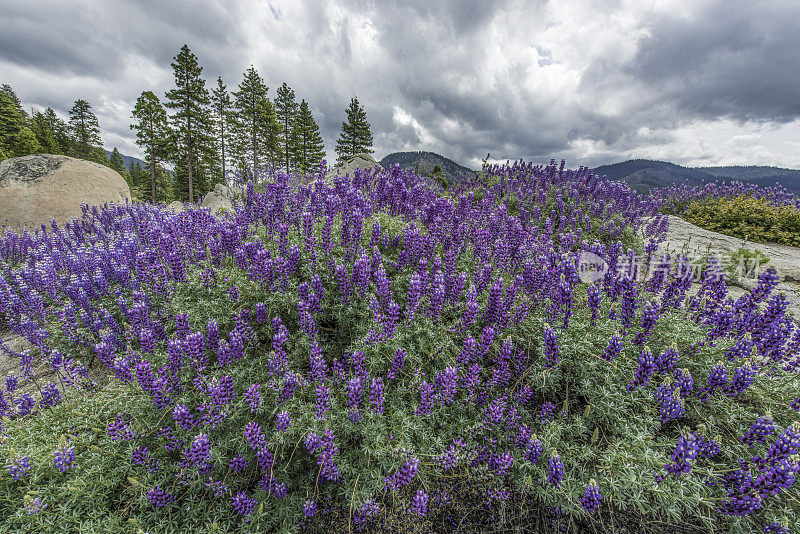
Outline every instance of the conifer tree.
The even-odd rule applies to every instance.
[[[150,91],[144,91],[138,98],[131,116],[137,121],[129,126],[136,131],[137,137],[136,144],[143,149],[146,155],[146,161],[150,171],[150,179],[151,201],[155,204],[157,199],[156,190],[156,180],[159,163],[169,157],[170,133],[166,111],[156,95]]]
[[[295,99],[295,92],[284,82],[277,91],[277,95],[275,101],[275,110],[277,119],[280,124],[281,133],[280,138],[280,149],[283,155],[283,161],[284,167],[287,173],[292,169],[290,163],[292,148],[292,138],[293,125],[296,118],[298,105]]]
[[[268,88],[264,83],[255,68],[251,66],[245,73],[237,91],[233,92],[236,123],[237,145],[238,160],[243,172],[250,164],[253,178],[261,168],[265,155],[273,164],[275,155],[278,149],[279,127],[273,106],[267,97]]]
[[[85,159],[92,159],[95,154],[95,149],[101,144],[99,123],[97,117],[91,110],[91,105],[85,100],[79,99],[74,102],[73,106],[69,112],[69,124],[70,132],[73,134],[75,146],[75,154],[79,157]]]
[[[229,92],[221,77],[217,78],[217,87],[212,90],[212,107],[216,138],[216,145],[220,152],[219,157],[220,166],[219,171],[220,182],[227,183],[226,168],[226,148],[229,148],[228,143],[229,129],[225,127],[231,122],[232,102]]]
[[[292,158],[294,167],[301,173],[306,173],[319,167],[325,155],[324,148],[324,143],[310,109],[306,101],[302,99],[292,133]]]
[[[108,157],[109,164],[108,165],[109,167],[117,172],[124,177],[126,173],[126,170],[123,157],[116,146],[112,149],[112,153]]]
[[[210,100],[209,93],[205,86],[205,80],[201,77],[202,69],[196,57],[185,43],[171,65],[173,69],[176,88],[166,92],[166,107],[174,111],[170,118],[174,135],[175,149],[173,158],[179,194],[193,202],[210,188],[208,167],[213,158],[213,140],[211,136],[212,128],[209,106]]]
[[[353,97],[346,111],[346,121],[342,123],[342,130],[340,136],[337,140],[335,150],[338,157],[336,162],[340,162],[359,153],[374,153],[372,148],[373,138],[364,108],[360,106],[357,98]]]
[[[35,135],[28,124],[28,117],[22,108],[18,99],[9,86],[5,85],[0,88],[0,149],[3,153],[4,158],[9,157],[18,157],[36,152],[40,148]]]

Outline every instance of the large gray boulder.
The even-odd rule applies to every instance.
[[[669,228],[665,240],[659,245],[657,255],[667,253],[671,255],[684,254],[691,260],[699,260],[713,255],[721,260],[723,267],[733,254],[741,249],[759,250],[769,258],[769,262],[746,276],[733,278],[729,282],[750,291],[759,284],[756,276],[769,266],[774,267],[780,276],[780,282],[777,287],[778,291],[784,294],[788,302],[788,311],[793,314],[796,320],[800,320],[800,254],[800,248],[783,245],[750,242],[701,228],[676,216],[669,215]],[[738,294],[732,290],[732,294]]]
[[[217,215],[221,212],[233,212],[234,209],[231,200],[216,190],[210,192],[204,196],[201,202],[201,207],[208,207],[213,215]]]
[[[348,174],[352,176],[356,170],[365,169],[377,169],[382,170],[381,166],[369,153],[360,153],[343,161],[334,167],[326,173],[325,178],[326,182],[332,182],[335,177],[344,176]]]
[[[130,189],[120,174],[108,167],[96,163],[60,155],[34,154],[0,161],[0,224],[7,224],[9,229],[24,227],[37,231],[43,223],[48,226],[53,219],[60,225],[82,215],[81,203],[98,206],[107,203],[125,203],[131,200]]]

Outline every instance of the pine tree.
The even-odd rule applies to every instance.
[[[297,113],[298,105],[296,101],[294,91],[284,82],[277,91],[277,95],[275,101],[275,112],[281,129],[280,142],[280,149],[283,154],[283,162],[286,173],[291,171],[291,164],[292,139],[291,139],[293,128]]]
[[[238,85],[238,91],[233,91],[236,122],[238,154],[240,166],[246,167],[252,165],[251,170],[253,178],[261,167],[263,154],[269,150],[271,123],[274,117],[274,111],[271,103],[267,97],[268,88],[263,82],[255,68],[251,66],[244,74],[242,82]]]
[[[151,201],[155,204],[157,200],[156,187],[156,177],[160,162],[169,157],[170,131],[166,111],[156,95],[150,91],[144,91],[137,100],[131,116],[138,122],[130,125],[130,128],[136,130],[137,134],[136,144],[144,150],[146,157],[146,161],[150,171],[150,181]]]
[[[220,152],[219,163],[220,161],[219,178],[222,183],[227,183],[226,168],[226,146],[229,150],[228,142],[229,130],[225,127],[231,123],[232,101],[230,95],[221,77],[217,78],[217,87],[212,90],[212,106],[216,137],[216,145]]]
[[[124,177],[126,173],[126,170],[123,157],[116,146],[112,149],[112,153],[108,157],[109,164],[108,165],[109,167],[117,172]]]
[[[372,145],[373,139],[369,123],[367,121],[366,114],[364,108],[359,105],[357,98],[353,97],[346,111],[347,116],[346,121],[342,123],[342,131],[336,145],[335,150],[338,157],[336,162],[340,162],[359,153],[373,153]]]
[[[40,148],[35,135],[28,124],[28,118],[21,106],[18,99],[9,86],[5,85],[0,88],[0,149],[5,157],[18,157],[36,152]]]
[[[82,99],[77,99],[69,112],[69,126],[75,142],[75,154],[79,157],[85,159],[92,159],[96,148],[102,143],[99,134],[100,130],[97,118],[91,110],[91,105],[86,101]]]
[[[292,133],[292,156],[293,166],[301,173],[306,173],[319,167],[325,156],[324,145],[318,126],[314,120],[310,109],[306,101],[302,99]]]
[[[48,107],[43,114],[46,122],[55,140],[57,148],[54,153],[67,155],[73,151],[72,142],[67,122],[58,117],[52,108]]]
[[[191,52],[187,45],[183,46],[171,65],[174,72],[176,89],[166,92],[166,107],[176,111],[170,118],[176,144],[173,158],[179,194],[187,196],[192,202],[210,188],[209,163],[213,158],[213,149],[212,126],[209,106],[210,100],[209,93],[205,86],[205,81],[201,76],[202,68],[198,63],[197,57]]]

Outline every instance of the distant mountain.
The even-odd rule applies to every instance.
[[[126,155],[121,154],[123,159],[125,168],[130,170],[130,166],[137,162],[144,167],[146,162],[141,159]],[[106,150],[107,157],[110,157],[113,152]]]
[[[638,159],[607,165],[599,166],[594,169],[596,175],[604,175],[613,180],[625,181],[632,189],[645,193],[654,187],[669,187],[675,182],[682,183],[687,182],[693,186],[716,181],[725,182],[738,181],[764,186],[774,186],[777,182],[792,193],[800,194],[800,170],[783,169],[775,167],[751,166],[713,167],[690,168],[667,162]]]
[[[745,182],[752,183],[762,186],[774,186],[777,182],[790,191],[796,194],[800,194],[800,170],[765,166],[729,166],[725,167],[701,167],[700,169],[704,171],[720,178],[733,179]]]
[[[474,175],[476,171],[463,166],[445,157],[435,153],[429,152],[397,152],[388,155],[380,161],[380,165],[385,168],[393,166],[397,164],[404,170],[414,170],[418,175],[428,176],[437,164],[442,170],[448,184],[453,184],[460,180],[465,172],[468,176]]]

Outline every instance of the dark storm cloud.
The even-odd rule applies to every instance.
[[[3,6],[0,46],[3,59],[9,62],[42,70],[114,80],[124,66],[125,55],[139,54],[159,63],[168,62],[184,42],[197,41],[200,48],[209,52],[233,49],[242,44],[236,33],[230,31],[231,19],[228,10],[212,3],[200,2],[170,2],[145,0],[134,2],[71,2],[38,0],[34,2],[10,2],[8,6]],[[208,55],[220,65],[225,64],[225,58],[217,58],[215,53]]]
[[[311,105],[331,155],[350,97],[357,96],[372,123],[377,157],[398,150],[435,150],[462,163],[474,163],[488,152],[500,159],[566,157],[594,163],[674,149],[676,159],[684,158],[686,129],[699,120],[713,125],[726,118],[744,122],[740,134],[750,132],[747,120],[786,124],[800,117],[800,49],[794,42],[800,34],[800,3],[793,1],[659,2],[653,5],[597,0],[384,0],[339,0],[206,2],[152,0],[0,2],[0,78],[14,87],[26,105],[51,106],[64,115],[75,98],[87,98],[99,114],[105,144],[137,153],[129,127],[131,107],[142,90],[152,90],[162,98],[172,81],[171,60],[185,42],[197,56],[210,87],[220,75],[233,91],[250,63],[258,69],[273,94],[283,80]],[[714,157],[697,148],[696,158]]]
[[[729,0],[708,4],[698,3],[698,11],[692,18],[665,15],[651,22],[652,37],[644,41],[640,50],[627,72],[648,85],[661,101],[673,103],[682,116],[712,118],[728,117],[738,120],[789,122],[800,117],[800,44],[800,1],[773,1],[761,2]]]

